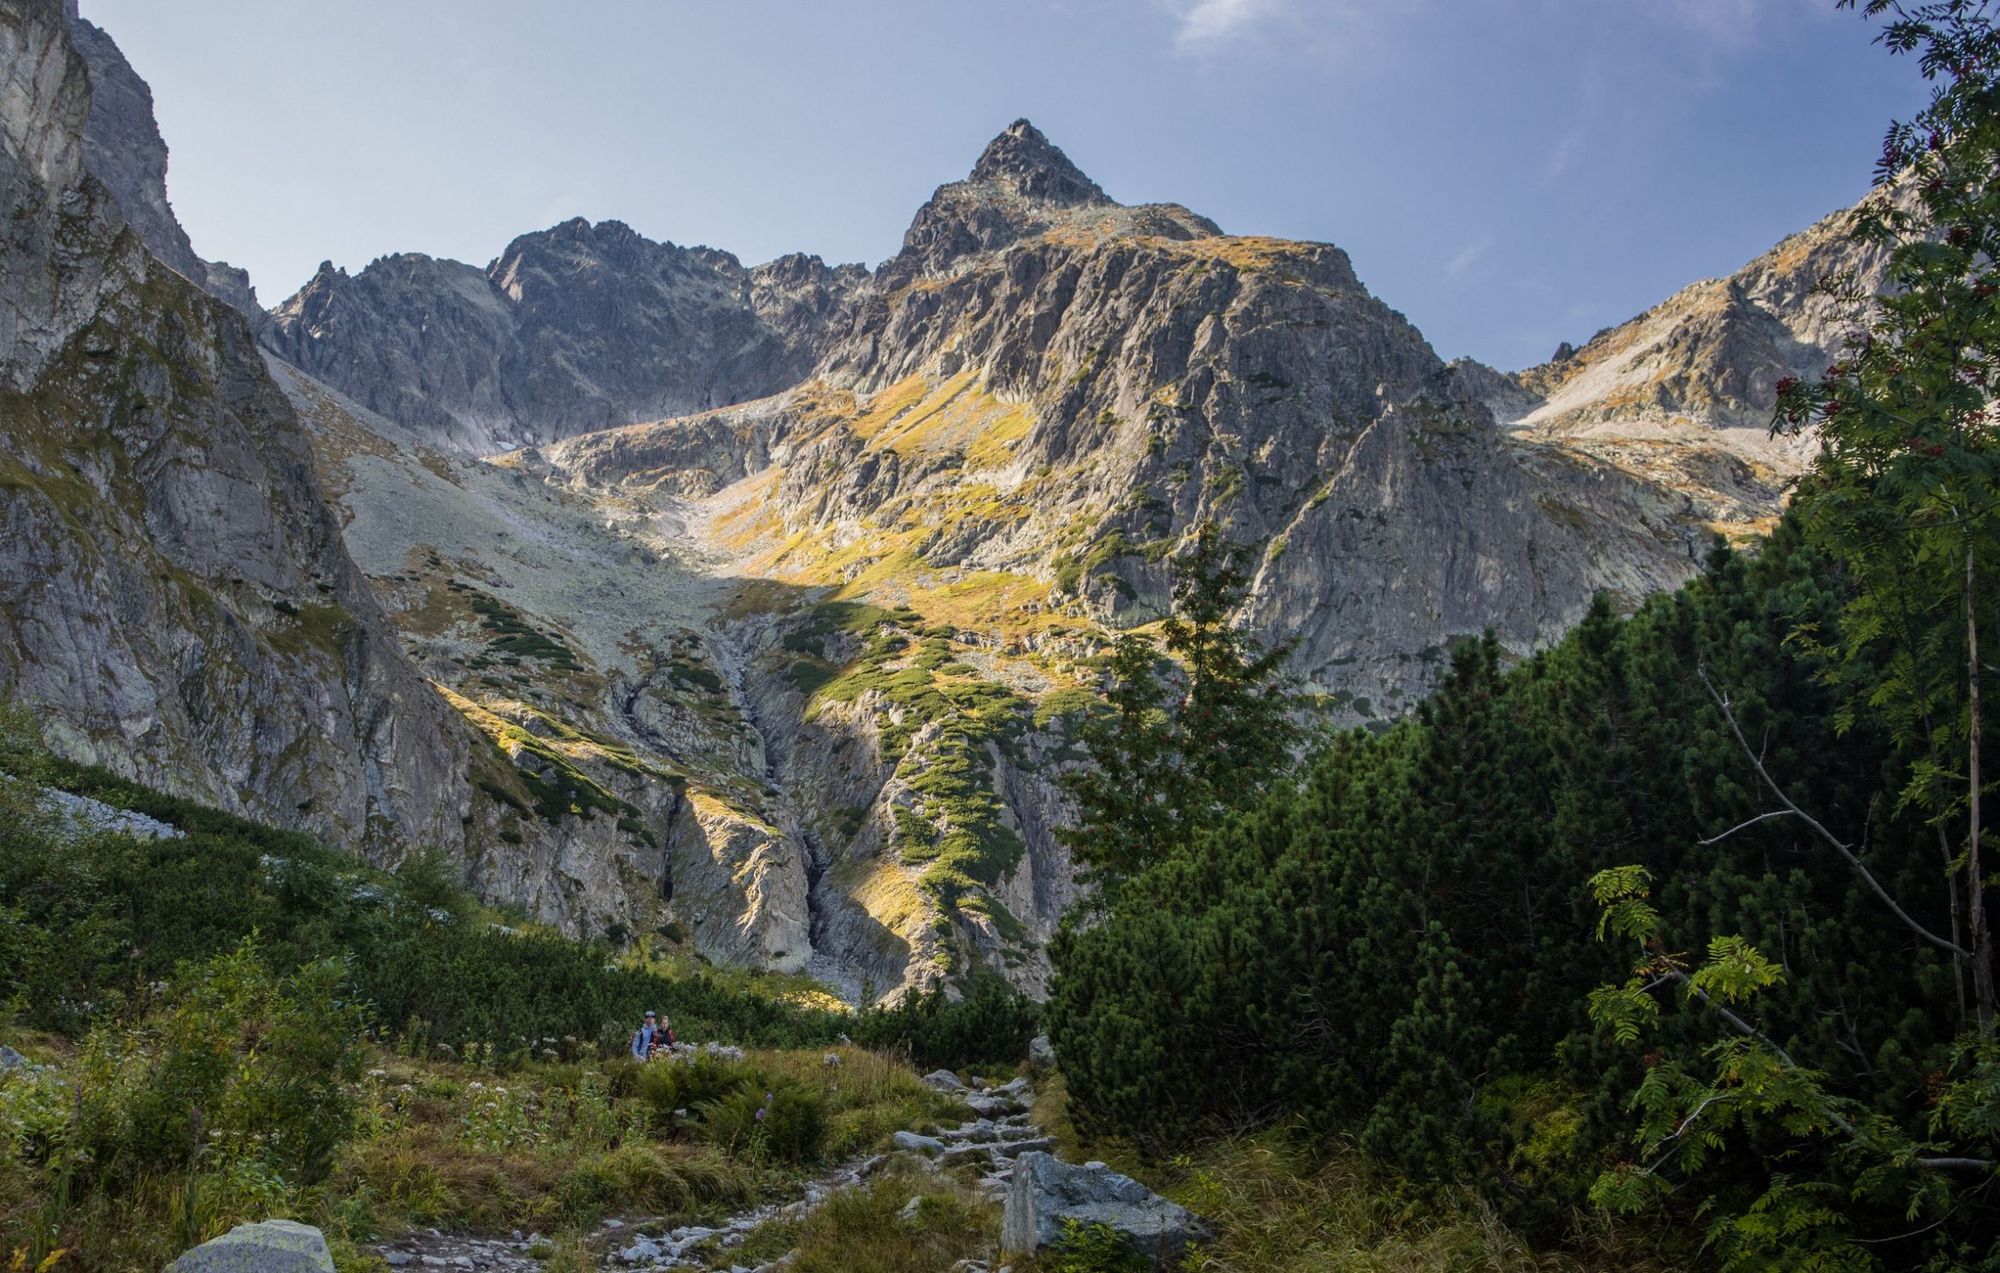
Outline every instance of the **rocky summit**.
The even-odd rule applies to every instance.
[[[1387,723],[1432,686],[1454,640],[1491,628],[1516,656],[1555,640],[1604,592],[1624,605],[1687,580],[1714,535],[1752,536],[1774,518],[1803,454],[1764,435],[1776,379],[1823,368],[1846,332],[1812,285],[1827,274],[1880,275],[1828,222],[1541,367],[1514,374],[1442,359],[1332,245],[1233,235],[1185,207],[1119,204],[1029,122],[1016,121],[916,212],[897,256],[873,269],[793,255],[763,265],[578,219],[519,237],[485,266],[401,253],[351,273],[329,264],[266,316],[237,274],[196,257],[165,198],[165,155],[144,85],[107,36],[51,0],[7,0],[4,188],[14,236],[0,267],[0,362],[10,445],[0,468],[1,691],[39,708],[64,752],[391,860],[427,844],[456,853],[476,888],[570,931],[679,946],[721,963],[814,973],[852,999],[992,967],[1034,992],[1048,975],[1042,947],[1075,894],[1060,786],[1109,636],[1163,616],[1171,557],[1196,525],[1212,521],[1249,551],[1254,581],[1241,620],[1264,641],[1290,643],[1293,669],[1343,724]]]

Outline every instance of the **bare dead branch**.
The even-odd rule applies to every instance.
[[[1770,819],[1795,816],[1791,809],[1782,809],[1759,814],[1714,837],[1697,841],[1702,847],[1712,846],[1751,826]]]
[[[1735,717],[1728,698],[1718,691],[1706,673],[1705,666],[1698,665],[1697,674],[1722,713],[1732,732],[1763,783],[1791,814],[1805,822],[1821,839],[1840,853],[1861,876],[1871,889],[1910,930],[1924,940],[1961,958],[1971,959],[1973,952],[1930,931],[1907,913],[1846,843],[1792,800],[1770,774],[1759,755],[1749,745]]]

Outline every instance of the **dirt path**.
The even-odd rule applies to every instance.
[[[972,1165],[980,1171],[979,1189],[997,1199],[1009,1189],[1015,1160],[1023,1153],[1053,1150],[1053,1142],[1028,1119],[1034,1092],[1025,1078],[992,1088],[956,1086],[956,1079],[939,1071],[925,1081],[961,1096],[975,1117],[933,1137],[910,1131],[896,1132],[890,1151],[841,1164],[806,1181],[798,1197],[744,1210],[715,1225],[672,1225],[664,1219],[610,1218],[590,1236],[601,1270],[729,1269],[736,1273],[775,1273],[789,1262],[786,1257],[755,1267],[729,1262],[729,1252],[742,1244],[753,1230],[770,1221],[803,1219],[837,1192],[862,1186],[899,1155],[927,1161],[938,1171]],[[544,1265],[529,1252],[546,1241],[541,1234],[517,1232],[505,1237],[477,1237],[420,1230],[370,1248],[393,1268],[470,1270],[479,1273],[538,1273]]]

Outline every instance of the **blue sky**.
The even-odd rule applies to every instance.
[[[1636,313],[1697,278],[1726,272],[1865,190],[1884,125],[1924,100],[1914,66],[1871,45],[1872,28],[1827,0],[586,0],[561,6],[542,0],[82,0],[83,14],[108,29],[152,87],[172,155],[171,196],[200,253],[248,266],[266,304],[290,295],[324,258],[355,270],[385,252],[420,251],[485,264],[514,236],[575,215],[623,220],[651,237],[723,247],[754,263],[795,249],[874,264],[894,253],[911,215],[936,185],[964,175],[986,141],[1016,117],[1028,116],[1119,201],[1180,201],[1234,231],[1333,241],[1349,251],[1365,284],[1423,328],[1439,352],[1518,368]]]

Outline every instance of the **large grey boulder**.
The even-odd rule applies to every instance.
[[[1023,1154],[1016,1163],[1003,1214],[1002,1248],[1009,1253],[1032,1253],[1060,1243],[1067,1220],[1086,1226],[1102,1224],[1129,1237],[1138,1252],[1150,1259],[1171,1259],[1207,1236],[1201,1221],[1190,1212],[1130,1178],[1097,1163],[1081,1166],[1064,1163],[1044,1151]]]
[[[1029,1046],[1029,1061],[1036,1070],[1048,1070],[1056,1067],[1057,1057],[1050,1037],[1044,1033],[1032,1039]]]
[[[168,1266],[167,1273],[335,1273],[335,1265],[323,1234],[316,1228],[285,1219],[239,1225],[224,1235],[184,1253]]]
[[[1022,1102],[1011,1097],[985,1094],[971,1094],[963,1098],[966,1105],[971,1108],[976,1115],[987,1118],[1000,1118],[1023,1111],[1025,1107]]]
[[[63,813],[81,835],[104,832],[141,839],[178,839],[184,835],[180,829],[141,813],[117,808],[94,799],[46,787],[42,792],[43,807]]]
[[[949,1094],[963,1093],[969,1089],[957,1074],[949,1070],[939,1069],[922,1076],[921,1082],[937,1091]]]

